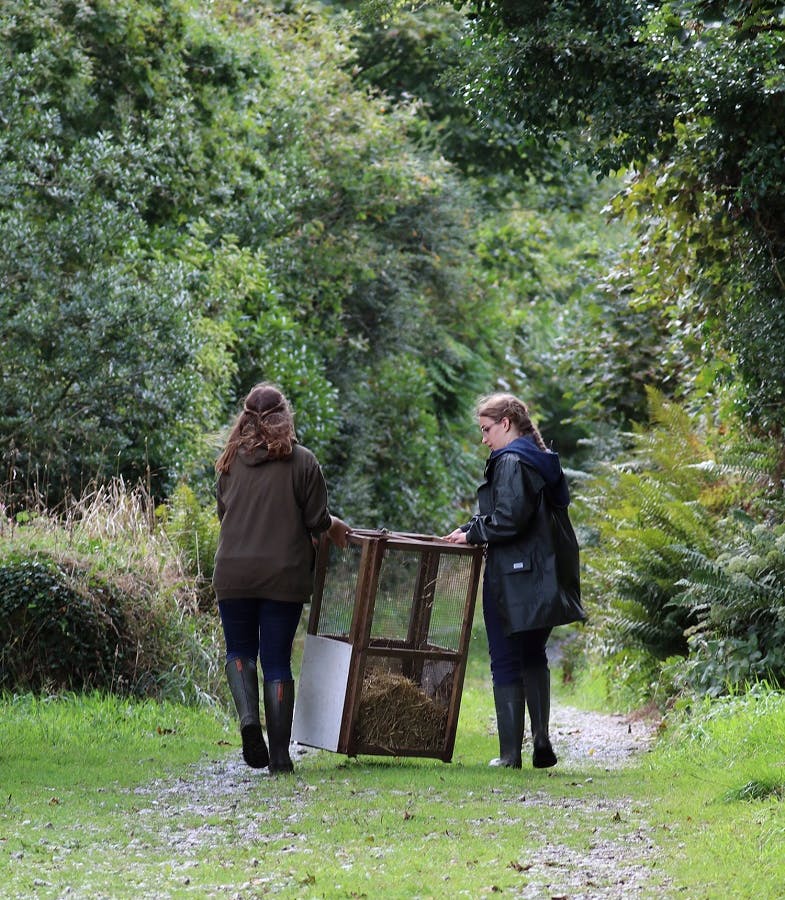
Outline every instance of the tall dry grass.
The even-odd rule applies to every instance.
[[[200,609],[199,592],[204,590],[189,571],[187,560],[160,523],[151,494],[144,484],[129,485],[121,478],[92,485],[78,497],[71,497],[55,509],[48,509],[34,492],[23,510],[11,515],[11,505],[0,490],[0,567],[40,561],[57,568],[82,594],[94,596],[96,603],[111,601],[122,605],[122,618],[129,632],[122,635],[123,653],[134,660],[133,670],[125,675],[125,689],[190,701],[213,702],[222,697],[220,629],[213,609]]]

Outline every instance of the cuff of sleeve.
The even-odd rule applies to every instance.
[[[313,527],[309,529],[313,535],[317,536],[329,530],[332,524],[332,518],[328,513],[324,518],[320,519],[318,523]]]

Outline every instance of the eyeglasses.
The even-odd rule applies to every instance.
[[[499,422],[495,422],[490,425],[484,426],[480,426],[480,429],[483,436],[487,435],[492,428],[499,424]]]

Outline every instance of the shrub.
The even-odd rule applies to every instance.
[[[605,655],[633,647],[662,660],[674,655],[687,656],[686,629],[696,622],[690,609],[674,602],[679,579],[687,574],[688,564],[680,549],[687,545],[710,552],[713,521],[698,500],[709,476],[692,464],[704,460],[709,452],[697,439],[688,416],[676,406],[665,402],[659,393],[649,393],[654,426],[650,431],[635,436],[633,448],[622,460],[598,470],[582,503],[598,531],[597,544],[586,557],[586,586],[596,605],[595,621],[599,622],[602,648]]]
[[[214,502],[208,507],[203,506],[197,494],[186,484],[180,484],[174,491],[166,504],[158,508],[157,515],[165,532],[179,552],[188,572],[194,579],[194,586],[198,596],[200,609],[213,602],[214,594],[211,583],[219,534],[219,525]]]
[[[84,688],[88,686],[107,687],[125,677],[128,643],[125,624],[117,607],[100,587],[92,594],[85,589],[85,581],[75,572],[69,572],[49,561],[11,558],[0,569],[0,688],[39,690],[49,686],[64,689]]]
[[[690,563],[690,571],[680,582],[681,592],[675,599],[680,606],[691,611],[698,621],[687,636],[691,654],[676,680],[684,686],[714,697],[762,679],[777,687],[785,686],[785,528],[758,523],[750,517],[737,514],[723,520],[720,551],[714,560],[694,551],[684,550],[684,556]]]
[[[65,566],[45,557],[10,556],[0,566],[0,690],[19,691],[106,690],[118,693],[192,700],[209,695],[209,683],[190,682],[195,662],[201,661],[204,676],[205,655],[195,652],[199,636],[192,619],[183,619],[176,610],[98,578],[82,565]]]
[[[130,490],[121,482],[92,492],[57,516],[40,509],[36,515],[22,514],[16,520],[0,517],[0,690],[24,691],[104,689],[122,693],[192,702],[211,701],[221,690],[217,616],[199,614],[195,589],[175,548],[149,515],[150,499],[142,487]]]

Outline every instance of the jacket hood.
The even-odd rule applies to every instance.
[[[254,466],[262,464],[268,460],[268,450],[266,446],[256,448],[252,451],[248,451],[240,448],[237,453],[237,458],[244,464],[248,466]]]
[[[510,442],[507,446],[494,451],[490,455],[489,460],[493,460],[505,453],[514,453],[524,462],[535,469],[544,479],[549,502],[558,507],[567,507],[570,502],[569,491],[565,475],[562,469],[558,453],[541,450],[533,440],[527,437],[519,437]]]

